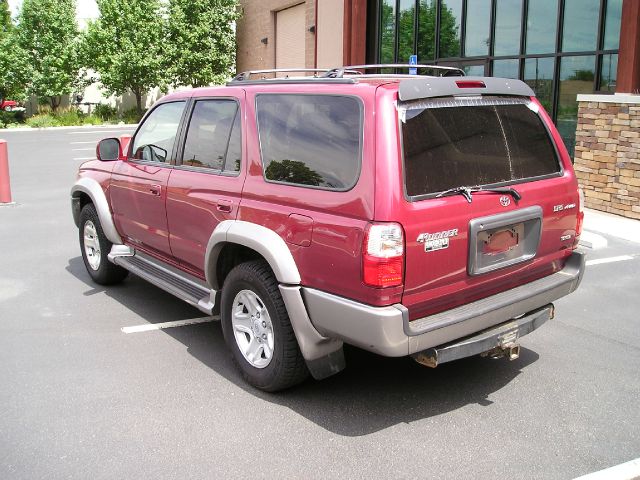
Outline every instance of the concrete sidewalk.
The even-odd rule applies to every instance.
[[[585,216],[583,230],[583,237],[580,239],[583,244],[583,240],[588,241],[597,240],[598,234],[605,234],[633,242],[640,243],[640,220],[635,220],[591,209],[585,209]]]

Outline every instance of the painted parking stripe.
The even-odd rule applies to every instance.
[[[81,160],[79,161],[86,160],[93,160],[97,158],[94,156],[91,157],[81,157],[73,158],[73,160]]]
[[[611,263],[624,261],[633,260],[635,256],[627,255],[619,256],[599,259],[589,260],[586,263],[587,266]]]
[[[615,466],[611,467],[607,469],[592,473],[579,477],[573,480],[632,480],[640,478],[640,458]]]
[[[114,133],[126,133],[126,130],[122,129],[124,130],[105,130],[85,131],[81,131],[65,132],[69,135],[82,134],[93,134]],[[133,129],[130,130],[133,131]]]
[[[126,327],[122,327],[121,331],[127,334],[132,333],[136,333],[184,326],[205,323],[212,322],[217,319],[213,317],[200,317],[202,318],[197,318],[177,321],[165,322],[153,324],[148,324]]]
[[[91,144],[95,145],[98,142],[94,141],[77,141],[75,142],[70,142],[71,145]]]

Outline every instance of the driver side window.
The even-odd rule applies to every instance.
[[[173,102],[160,105],[151,112],[139,129],[133,141],[132,156],[135,159],[146,161],[167,163],[171,161],[171,156],[180,122],[185,106],[186,102],[181,101],[179,102]]]

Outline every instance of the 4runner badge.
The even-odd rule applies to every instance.
[[[457,236],[458,232],[458,228],[434,233],[421,233],[418,237],[416,242],[425,244],[425,252],[429,252],[442,249],[445,249],[449,247],[449,238],[452,237]]]

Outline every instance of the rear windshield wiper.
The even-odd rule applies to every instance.
[[[489,188],[475,187],[470,187],[460,186],[462,187],[457,187],[446,190],[436,195],[436,198],[453,195],[460,194],[464,196],[468,203],[472,203],[472,193],[479,192],[504,193],[511,195],[517,203],[522,197],[514,188],[506,187]]]

